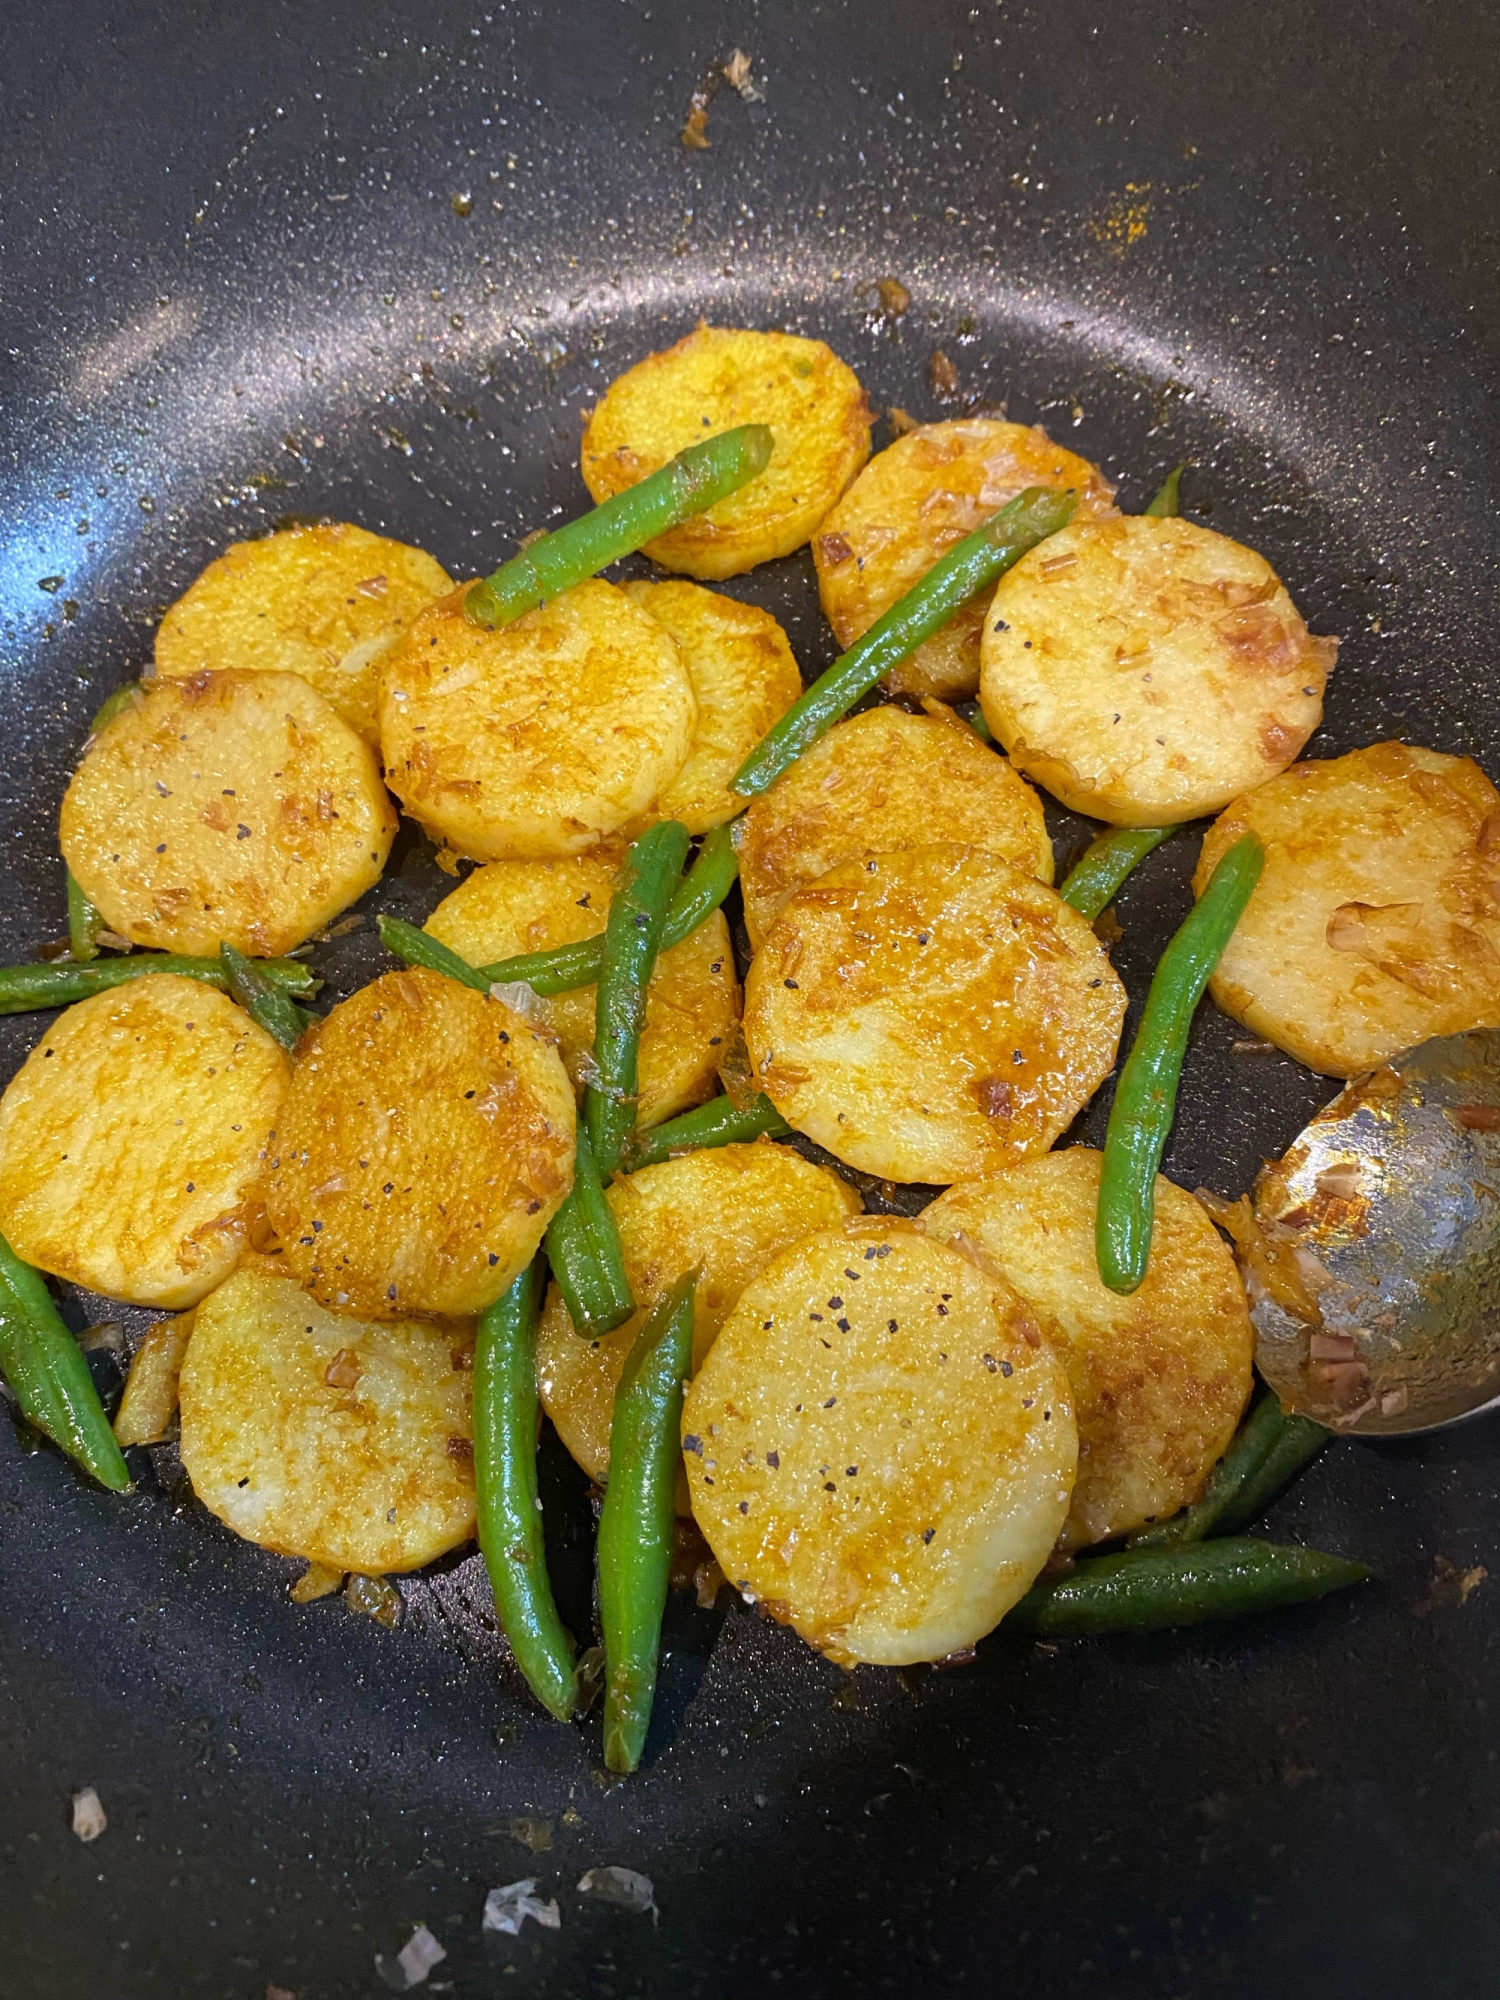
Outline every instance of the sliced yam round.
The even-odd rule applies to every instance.
[[[454,586],[439,563],[423,551],[344,522],[299,525],[259,539],[231,544],[165,613],[155,641],[155,674],[177,679],[223,668],[296,673],[311,684],[366,741],[378,745],[378,707],[382,662],[420,611]]]
[[[719,1061],[740,1012],[740,996],[727,922],[717,910],[687,939],[660,956],[648,989],[646,1016],[640,1043],[637,1120],[644,1126],[659,1124],[715,1094]],[[603,931],[618,872],[618,857],[598,853],[550,861],[496,862],[476,870],[432,912],[426,930],[474,966],[577,942]],[[538,1013],[558,1038],[560,1052],[577,1089],[582,1089],[594,1039],[596,989],[591,986],[538,1000]]]
[[[732,1584],[840,1664],[900,1665],[950,1657],[972,1648],[1022,1596],[1046,1562],[1067,1515],[1079,1449],[1066,1376],[1013,1292],[954,1250],[873,1218],[849,1229],[813,1235],[775,1259],[748,1285],[686,1393],[682,1440],[695,1519]]]
[[[839,866],[790,897],[768,934],[747,976],[744,1033],[759,1084],[790,1124],[853,1168],[894,1180],[943,1184],[983,1176],[1048,1149],[1097,1089],[1114,1062],[1127,996],[1092,928],[1047,887],[985,850],[945,843]]]
[[[1095,465],[1050,441],[1043,429],[981,417],[920,425],[874,456],[825,520],[812,541],[822,606],[843,648],[851,646],[955,544],[1028,487],[1073,490],[1077,495],[1076,519],[1099,519],[1115,514],[1113,490]],[[980,678],[980,634],[988,595],[971,602],[886,676],[892,690],[951,699],[974,694]]]
[[[381,708],[381,738],[388,781],[406,808],[429,832],[476,860],[545,858],[579,853],[647,816],[654,799],[682,770],[698,718],[691,680],[671,634],[612,584],[590,579],[498,631],[486,631],[467,620],[460,592],[422,613],[386,667]]]
[[[501,1295],[530,1260],[572,1181],[574,1092],[550,1034],[501,1002],[433,972],[413,969],[385,975],[337,1006],[300,1044],[292,1081],[270,1145],[266,1203],[290,1271],[329,1309],[380,1319],[429,1314],[477,1314]]]
[[[290,673],[228,670],[152,681],[91,740],[62,801],[59,841],[69,869],[113,931],[137,945],[188,954],[216,954],[222,941],[251,956],[280,956],[314,934],[378,881],[398,824],[372,749],[304,679]]]
[[[1147,1278],[1128,1298],[1107,1290],[1097,1273],[1095,1221],[1102,1154],[1076,1146],[1032,1160],[1003,1174],[950,1188],[921,1215],[929,1236],[965,1251],[987,1272],[1004,1278],[1034,1315],[1045,1341],[1068,1373],[1078,1431],[1078,1472],[1061,1544],[1065,1551],[1112,1539],[1193,1504],[1232,1437],[1252,1386],[1253,1328],[1232,1253],[1197,1200],[1162,1177],[1156,1180],[1156,1219]]]
[[[1072,524],[1034,549],[1000,581],[984,622],[980,695],[985,719],[1018,768],[1071,808],[1122,826],[1172,824],[1213,811],[1289,766],[1321,719],[1323,688],[1336,660],[1337,640],[1313,637],[1268,562],[1253,550],[1183,519],[1136,516]]]
[[[731,820],[743,807],[743,799],[729,790],[729,783],[747,756],[802,693],[802,676],[782,626],[767,612],[690,582],[630,582],[623,587],[633,603],[663,625],[675,641],[693,686],[698,714],[687,761],[655,801],[655,814],[680,821],[695,835]]]
[[[103,1295],[133,1304],[176,1310],[193,1305],[224,1278],[265,1220],[258,1190],[268,1136],[288,1090],[289,1066],[280,1046],[224,994],[195,980],[164,974],[139,979],[80,1002],[55,1019],[0,1098],[0,1231],[23,1260]]]
[[[645,546],[662,567],[707,581],[726,579],[801,548],[868,458],[871,417],[863,389],[853,372],[823,342],[783,333],[714,328],[702,325],[665,352],[654,353],[613,381],[587,421],[581,455],[582,478],[599,503],[639,482],[687,447],[738,426],[757,422],[770,426],[776,440],[768,468],[741,490]]]
[[[916,716],[896,706],[878,706],[830,729],[764,794],[752,801],[736,832],[747,931],[753,948],[759,945],[790,895],[841,864],[918,845],[951,842],[984,848],[1047,884],[1053,880],[1053,856],[1040,799],[1012,767],[955,717]]]
[[[693,1367],[700,1368],[722,1324],[747,1284],[779,1253],[813,1232],[839,1226],[860,1210],[860,1197],[836,1173],[806,1161],[785,1147],[757,1142],[695,1152],[616,1179],[607,1191],[638,1310],[618,1331],[600,1340],[585,1339],[576,1332],[556,1285],[551,1286],[537,1336],[537,1373],[543,1406],[574,1459],[601,1486],[607,1482],[615,1388],[632,1345],[655,1299],[688,1270],[701,1269],[695,1301]]]
[[[1264,871],[1210,983],[1218,1007],[1314,1070],[1351,1079],[1432,1038],[1500,1025],[1500,794],[1474,761],[1388,741],[1327,761],[1307,761],[1234,803],[1206,834],[1193,886],[1201,894],[1224,851],[1247,832],[1257,834],[1267,851]]]
[[[415,1569],[469,1540],[475,1532],[472,1420],[473,1327],[468,1323],[404,1319],[377,1323],[326,1311],[291,1278],[238,1271],[205,1301],[196,1316],[179,1382],[182,1459],[197,1497],[235,1533],[264,1547],[342,1571],[371,1575]]]

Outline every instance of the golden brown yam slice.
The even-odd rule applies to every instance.
[[[947,550],[1029,486],[1072,490],[1078,495],[1075,519],[1099,519],[1114,515],[1113,490],[1095,465],[1052,442],[1041,428],[982,418],[971,418],[919,426],[873,457],[823,523],[812,541],[823,610],[846,649],[920,579]],[[989,592],[969,604],[886,676],[892,690],[950,699],[973,694],[979,685],[981,629]]]
[[[268,1135],[287,1091],[289,1067],[280,1046],[225,995],[194,980],[159,974],[96,995],[66,1010],[47,1030],[0,1100],[0,1230],[24,1260],[114,1299],[167,1309],[189,1307],[225,1277],[264,1214],[256,1191]]]
[[[378,745],[378,704],[383,661],[417,613],[453,587],[444,569],[423,551],[346,523],[324,522],[293,527],[260,539],[230,544],[165,614],[154,642],[156,675],[179,678],[222,667],[296,673],[312,685],[364,739]]]
[[[1289,766],[1321,719],[1323,687],[1334,665],[1338,641],[1313,637],[1269,564],[1256,552],[1184,519],[1135,516],[1071,525],[1033,550],[1001,580],[986,616],[982,646],[981,704],[991,729],[1023,772],[1075,810],[1121,825],[1173,824],[1215,810]]]
[[[756,1143],[699,1151],[616,1179],[606,1193],[619,1227],[628,1276],[640,1309],[619,1331],[599,1341],[578,1336],[555,1284],[551,1287],[537,1337],[537,1372],[544,1408],[579,1465],[601,1486],[607,1482],[615,1388],[626,1357],[652,1303],[677,1278],[696,1267],[702,1271],[696,1290],[693,1367],[699,1369],[724,1320],[748,1283],[779,1253],[813,1232],[837,1226],[860,1211],[860,1198],[838,1175],[774,1144]]]
[[[1101,1154],[1078,1146],[1035,1159],[991,1179],[954,1186],[922,1213],[928,1235],[966,1251],[987,1271],[1005,1278],[1027,1306],[1069,1376],[1079,1436],[1078,1474],[1060,1546],[1068,1550],[1111,1539],[1175,1513],[1200,1497],[1210,1471],[1228,1445],[1250,1392],[1253,1331],[1233,1255],[1196,1199],[1161,1177],[1156,1180],[1156,1222],[1147,1277],[1129,1298],[1108,1291],[1097,1274],[1095,1224]]]
[[[60,840],[67,866],[113,931],[142,946],[189,954],[216,954],[222,940],[253,956],[278,956],[303,942],[378,881],[398,822],[370,747],[305,680],[287,673],[228,670],[152,682],[92,739],[62,801]]]
[[[853,372],[822,342],[782,333],[714,328],[703,324],[666,352],[653,353],[612,383],[589,418],[582,445],[582,477],[598,503],[647,477],[690,444],[747,423],[769,424],[776,441],[768,468],[744,488],[646,546],[646,553],[667,568],[708,581],[725,579],[802,547],[868,457],[871,418],[863,390]]]
[[[412,816],[459,852],[480,860],[541,858],[579,853],[644,816],[687,759],[698,714],[690,677],[671,635],[614,585],[591,579],[497,631],[486,631],[466,619],[458,592],[423,613],[387,666],[381,709],[381,737],[388,781]]]
[[[1232,805],[1206,834],[1193,888],[1200,895],[1224,850],[1248,831],[1259,835],[1266,848],[1265,870],[1211,981],[1211,996],[1222,1009],[1318,1072],[1351,1078],[1428,1039],[1500,1024],[1500,793],[1473,761],[1389,741],[1331,760],[1302,763]]]
[[[471,1398],[473,1337],[470,1325],[405,1319],[374,1323],[328,1312],[289,1278],[244,1271],[236,1273],[199,1308],[180,1380],[181,1452],[196,1495],[236,1533],[262,1546],[338,1571],[370,1575],[415,1569],[468,1540],[475,1531]]]
[[[646,1018],[640,1042],[637,1122],[650,1127],[703,1101],[717,1090],[717,1068],[729,1031],[739,1018],[740,998],[726,919],[716,911],[698,930],[659,959],[648,989]],[[499,862],[478,869],[433,912],[425,929],[472,964],[479,965],[575,942],[603,931],[617,874],[616,858],[597,853],[553,861]],[[539,1013],[558,1038],[560,1051],[577,1088],[581,1089],[594,1038],[596,989],[592,986],[539,1000]]]
[[[1049,888],[992,854],[968,846],[934,845],[841,865],[791,897],[774,923],[747,979],[744,1031],[758,1081],[789,1123],[854,1168],[895,1180],[945,1184],[994,1172],[1049,1148],[1095,1091],[1113,1063],[1125,1009],[1125,993],[1091,927]]]
[[[973,1647],[1020,1597],[1043,1567],[1066,1518],[1078,1455],[1067,1377],[1014,1293],[953,1250],[872,1218],[850,1230],[821,1232],[782,1254],[748,1285],[687,1393],[682,1438],[694,1515],[729,1581],[835,1661],[895,1665],[949,1657]]]
[[[629,583],[623,587],[630,600],[664,626],[676,642],[697,700],[698,717],[686,763],[655,801],[655,814],[680,821],[696,835],[731,820],[743,807],[743,799],[729,790],[729,782],[750,752],[802,693],[801,674],[783,628],[768,612],[689,582]]]
[[[983,847],[1048,885],[1053,880],[1053,855],[1040,800],[1028,784],[964,723],[882,705],[835,726],[805,753],[770,790],[753,801],[736,832],[747,931],[756,949],[790,895],[840,864],[940,841]]]
[[[533,1255],[572,1178],[574,1095],[550,1033],[500,1002],[435,973],[412,969],[383,976],[336,1007],[300,1046],[292,1083],[270,1147],[267,1207],[292,1273],[330,1309],[385,1320],[420,1313],[474,1315],[500,1296]]]

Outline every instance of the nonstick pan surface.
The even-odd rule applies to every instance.
[[[1497,17],[1483,5],[823,4],[326,0],[321,7],[77,2],[8,10],[0,136],[0,407],[6,486],[0,525],[0,944],[21,960],[63,928],[56,806],[94,704],[147,661],[155,617],[223,543],[296,515],[347,517],[429,547],[456,574],[491,565],[525,532],[581,508],[578,417],[612,373],[706,317],[821,334],[860,371],[876,407],[939,417],[928,362],[941,348],[961,388],[1102,461],[1133,507],[1184,457],[1190,513],[1265,550],[1317,629],[1345,638],[1316,755],[1396,734],[1500,768],[1494,639]],[[1331,1450],[1273,1512],[1272,1531],[1368,1559],[1375,1585],[1282,1618],[1049,1649],[996,1635],[966,1671],[846,1676],[740,1605],[675,1602],[648,1767],[626,1787],[602,1784],[597,1722],[566,1730],[539,1719],[454,1582],[415,1592],[403,1630],[284,1597],[289,1565],[231,1538],[156,1465],[123,1503],[0,1431],[0,1997],[19,2000],[361,1996],[420,1920],[448,1949],[429,1990],[569,1996],[1009,1992],[1018,1996],[1472,1997],[1500,1978],[1500,1797],[1496,1776],[1500,1568],[1467,1597],[1441,1577],[1491,1563],[1500,1517],[1500,1429],[1491,1420],[1445,1438]],[[1206,1008],[1194,1034],[1168,1170],[1179,1183],[1235,1193],[1332,1089],[1285,1059],[1235,1057],[1231,1024]],[[1159,850],[1122,896],[1118,963],[1135,999],[1187,901],[1192,835]],[[587,1621],[589,1517],[580,1479],[549,1449],[548,1516],[569,1616]],[[730,586],[778,612],[810,672],[831,653],[802,557]],[[561,1930],[481,1937],[485,1890],[530,1875],[561,1902]],[[765,98],[714,97],[705,152],[678,142],[692,89],[738,46]],[[420,918],[450,885],[411,838],[372,904]],[[651,1875],[661,1921],[591,1905],[574,1884],[607,1862]],[[383,963],[368,925],[322,955],[335,995]],[[94,1784],[111,1826],[87,1848],[68,1831],[68,1794]],[[0,1074],[10,1074],[42,1025],[26,1016],[0,1024]],[[911,290],[906,316],[883,324],[872,283],[891,275]]]

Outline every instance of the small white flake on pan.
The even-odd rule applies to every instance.
[[[402,1992],[425,1982],[433,1968],[447,1956],[446,1950],[423,1924],[418,1924],[406,1944],[393,1960],[379,1953],[375,1960],[376,1971],[383,1983],[391,1990]]]
[[[85,1843],[93,1842],[107,1829],[108,1821],[97,1790],[91,1786],[80,1789],[72,1795],[71,1804],[72,1812],[71,1827],[74,1834]]]
[[[554,1899],[543,1902],[536,1895],[536,1879],[526,1878],[493,1889],[487,1894],[481,1928],[515,1936],[520,1935],[524,1922],[528,1917],[542,1927],[554,1930],[560,1929],[561,1919],[558,1903]]]
[[[622,1866],[607,1865],[590,1869],[579,1881],[577,1889],[599,1901],[631,1913],[640,1914],[650,1910],[658,1922],[660,1913],[654,1901],[654,1887],[650,1877]]]

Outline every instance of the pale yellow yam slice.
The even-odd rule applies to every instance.
[[[789,896],[842,863],[940,841],[983,847],[1048,885],[1053,880],[1053,855],[1040,800],[1030,786],[966,725],[883,705],[838,724],[798,759],[775,785],[751,803],[736,832],[747,931],[753,947],[758,947]]]
[[[773,456],[766,470],[737,492],[645,546],[646,553],[666,568],[708,581],[727,579],[762,563],[790,554],[804,544],[868,458],[871,416],[859,379],[823,342],[783,333],[713,328],[702,324],[667,351],[652,354],[613,382],[588,419],[580,455],[583,478],[597,503],[633,485],[689,446],[746,423],[766,423],[774,434]]]
[[[412,816],[459,852],[479,860],[544,858],[578,853],[647,816],[654,798],[675,778],[687,758],[698,716],[691,680],[671,635],[612,584],[590,579],[498,631],[487,632],[466,619],[460,593],[423,612],[387,666],[381,708],[381,737],[388,782]]]
[[[1351,1079],[1432,1038],[1500,1025],[1500,794],[1474,761],[1388,741],[1332,760],[1304,762],[1233,804],[1206,834],[1193,886],[1200,895],[1224,851],[1247,832],[1258,834],[1266,849],[1265,869],[1210,983],[1217,1006],[1316,1071]]]
[[[0,1099],[0,1230],[23,1260],[116,1300],[173,1310],[193,1305],[231,1270],[263,1213],[257,1190],[268,1135],[288,1090],[288,1061],[277,1043],[223,994],[197,981],[157,974],[96,995],[68,1009],[50,1026]]]
[[[300,1045],[292,1082],[270,1146],[266,1204],[291,1271],[321,1302],[336,1310],[383,1320],[416,1313],[474,1315],[497,1299],[530,1260],[572,1179],[574,1095],[550,1034],[502,1003],[433,972],[412,969],[383,976],[336,1007]]]
[[[292,527],[260,539],[231,544],[166,612],[155,640],[155,674],[178,678],[225,667],[296,673],[309,682],[366,741],[378,745],[378,705],[383,661],[417,613],[453,587],[445,570],[425,552],[350,524],[325,522]]]
[[[718,1063],[730,1030],[740,1017],[740,997],[727,921],[716,911],[696,932],[659,958],[649,986],[639,1057],[637,1122],[650,1127],[691,1108],[716,1092]],[[580,941],[603,931],[617,875],[617,858],[597,853],[553,861],[497,862],[474,871],[431,915],[425,929],[474,966]],[[596,989],[591,986],[538,1000],[539,1013],[558,1039],[560,1051],[577,1090],[582,1089],[594,1039]]]
[[[993,854],[971,847],[933,845],[841,865],[791,897],[772,926],[747,978],[744,1032],[758,1081],[789,1123],[849,1165],[892,1180],[943,1184],[983,1176],[1048,1149],[1096,1090],[1113,1064],[1126,1004],[1125,992],[1092,928],[1050,889]]]
[[[980,698],[988,725],[1022,771],[1073,809],[1122,826],[1168,824],[1211,812],[1289,766],[1321,719],[1323,689],[1336,657],[1338,641],[1313,637],[1265,558],[1225,537],[1181,519],[1135,516],[1072,525],[1038,546],[1001,579],[984,622]]]
[[[398,823],[372,750],[305,680],[288,673],[228,670],[153,681],[91,741],[62,801],[60,843],[68,867],[113,931],[138,945],[186,954],[215,955],[223,941],[252,956],[279,956],[315,933],[378,881]]]
[[[199,1308],[180,1381],[181,1455],[196,1495],[235,1533],[262,1546],[335,1570],[370,1575],[415,1569],[469,1540],[475,1532],[471,1397],[473,1337],[471,1325],[403,1319],[380,1323],[328,1312],[289,1278],[243,1271],[234,1275]]]
[[[756,1143],[698,1151],[616,1179],[607,1191],[638,1310],[617,1332],[597,1341],[578,1336],[556,1285],[551,1286],[537,1337],[537,1372],[543,1406],[574,1459],[601,1486],[607,1483],[615,1385],[637,1333],[658,1296],[688,1270],[701,1269],[695,1299],[693,1367],[699,1368],[728,1313],[746,1286],[776,1255],[811,1233],[840,1225],[860,1210],[860,1198],[840,1176],[776,1145]]]
[[[1079,1437],[1078,1474],[1060,1544],[1066,1551],[1120,1536],[1195,1502],[1232,1437],[1252,1386],[1253,1328],[1232,1253],[1197,1200],[1162,1177],[1156,1180],[1156,1219],[1146,1279],[1128,1298],[1107,1290],[1097,1272],[1094,1226],[1102,1155],[1090,1148],[1076,1147],[1034,1159],[1003,1174],[951,1188],[921,1215],[929,1236],[964,1250],[986,1271],[1004,1277],[1030,1310],[1070,1380]]]
[[[699,713],[686,763],[655,801],[655,816],[680,820],[692,834],[702,834],[730,820],[743,809],[744,799],[730,791],[729,783],[753,748],[802,694],[802,677],[784,630],[768,612],[685,581],[627,583],[624,588],[631,601],[663,625],[675,640],[693,686]]]
[[[1113,490],[1095,465],[1052,442],[1043,429],[980,417],[919,426],[873,457],[812,539],[823,609],[843,648],[852,645],[954,545],[1029,486],[1072,490],[1077,496],[1076,519],[1098,519],[1114,515]],[[937,635],[923,643],[885,678],[893,690],[952,699],[973,694],[980,683],[980,630],[989,592],[962,608]]]
[[[1046,1561],[1066,1518],[1079,1453],[1067,1377],[1014,1293],[956,1252],[909,1230],[864,1226],[812,1235],[770,1263],[743,1293],[685,1396],[683,1442],[694,1515],[730,1583],[840,1664],[900,1665],[950,1657],[973,1647],[1023,1595]]]
[[[179,1378],[193,1324],[192,1310],[155,1323],[148,1329],[132,1359],[128,1378],[112,1427],[121,1447],[159,1443],[166,1437],[177,1411]]]

